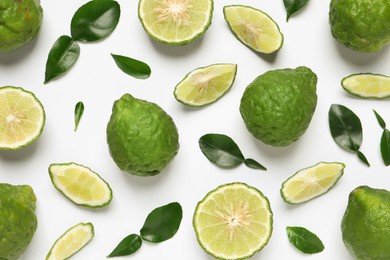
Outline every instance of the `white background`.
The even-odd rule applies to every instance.
[[[73,68],[63,77],[43,86],[46,59],[51,46],[60,35],[70,35],[70,20],[76,9],[88,1],[42,0],[44,19],[40,36],[23,49],[8,55],[0,54],[0,85],[20,86],[35,93],[45,107],[47,119],[43,134],[37,142],[20,151],[0,151],[0,181],[15,184],[30,184],[37,195],[37,213],[39,224],[33,240],[22,260],[43,259],[56,239],[70,227],[80,222],[92,222],[95,227],[95,238],[71,259],[104,259],[122,238],[131,233],[138,233],[148,213],[155,208],[174,201],[182,204],[184,215],[179,231],[172,239],[157,245],[145,243],[138,253],[127,259],[212,259],[198,246],[192,226],[192,214],[197,203],[209,191],[222,184],[238,181],[247,183],[259,189],[269,198],[274,216],[274,230],[269,244],[252,259],[351,259],[342,241],[340,223],[346,206],[349,192],[360,185],[390,189],[390,170],[383,165],[378,144],[382,132],[371,109],[376,109],[390,125],[389,100],[364,100],[352,97],[343,91],[340,85],[341,78],[353,73],[366,72],[390,74],[390,49],[386,48],[378,53],[369,54],[354,52],[340,45],[332,38],[328,21],[329,1],[312,1],[299,13],[286,22],[283,1],[216,0],[212,25],[203,37],[186,46],[169,46],[153,41],[144,31],[137,17],[137,1],[119,0],[122,12],[119,25],[110,37],[98,43],[81,45],[81,56]],[[276,148],[262,144],[247,131],[239,112],[240,99],[246,86],[259,75],[271,69],[294,68],[301,65],[309,66],[318,76],[318,105],[308,130],[300,140],[286,148]],[[113,103],[125,93],[130,93],[136,97],[157,103],[172,116],[178,128],[180,137],[180,150],[173,162],[158,176],[146,178],[138,177],[120,171],[109,155],[105,132]],[[52,185],[47,168],[51,163],[72,161],[85,165],[98,172],[111,186],[115,195],[112,202],[106,209],[92,210],[76,206],[61,195]],[[285,38],[284,45],[278,54],[269,56],[256,54],[236,40],[224,20],[222,7],[229,4],[251,5],[266,12],[278,23]],[[218,102],[200,109],[186,108],[175,100],[173,94],[174,87],[187,73],[196,68],[222,62],[238,64],[238,73],[232,89]],[[345,174],[334,188],[325,195],[302,205],[290,206],[283,202],[279,192],[282,182],[298,170],[315,164],[320,161],[340,161],[346,164]],[[354,154],[343,150],[334,143],[329,131],[327,114],[331,103],[344,104],[361,118],[364,134],[362,149],[373,166],[365,167]],[[267,172],[252,170],[243,165],[230,170],[221,169],[209,162],[199,150],[198,139],[205,133],[221,133],[229,135],[237,142],[245,156],[254,158],[269,168]],[[303,255],[288,243],[285,227],[295,225],[305,227],[317,234],[325,244],[325,251],[315,255]],[[125,74],[116,67],[110,53],[120,54],[142,60],[152,67],[152,76],[146,80],[137,80]],[[77,132],[73,132],[74,122],[74,106],[79,101],[84,101],[85,111]]]

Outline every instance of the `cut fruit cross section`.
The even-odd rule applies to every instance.
[[[381,99],[390,97],[390,77],[385,75],[366,73],[359,74],[353,74],[347,77],[342,80],[342,86],[344,90],[353,95],[363,98],[368,98]]]

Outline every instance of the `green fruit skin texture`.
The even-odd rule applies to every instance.
[[[332,34],[337,41],[354,50],[364,52],[375,52],[380,50],[390,42],[390,0],[332,0],[330,4],[329,20]]]
[[[317,76],[309,68],[301,66],[294,69],[286,69],[272,70],[265,73],[256,78],[246,89],[242,97],[240,107],[240,112],[248,130],[258,139],[267,144],[279,147],[288,145],[292,143],[302,136],[308,127],[316,107],[317,101],[316,87],[317,81]]]
[[[36,197],[31,187],[27,185],[14,186],[10,184],[0,183],[0,259],[12,260],[17,259],[21,256],[28,246],[33,237],[37,227],[37,219],[35,214],[36,202]]]
[[[43,17],[43,11],[39,0],[0,0],[0,52],[7,53],[12,52],[22,47],[36,37],[40,30]]]
[[[152,176],[161,172],[173,159],[177,153],[179,148],[178,132],[174,122],[168,114],[156,104],[146,101],[134,98],[129,94],[125,94],[118,100],[114,104],[111,117],[107,126],[107,141],[112,158],[121,170],[126,171],[134,175],[143,176]]]
[[[386,260],[390,259],[390,192],[382,189],[376,189],[365,186],[361,186],[350,192],[348,205],[342,220],[341,227],[343,240],[348,250],[356,259],[363,260]]]

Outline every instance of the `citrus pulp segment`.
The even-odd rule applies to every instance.
[[[30,92],[18,87],[7,86],[5,87],[0,87],[0,150],[15,150],[26,146],[31,143],[39,137],[43,130],[45,122],[45,114],[44,109],[41,103],[32,92]]]
[[[92,223],[79,223],[68,230],[59,238],[56,241],[50,250],[47,256],[46,255],[46,260],[58,260],[67,259],[79,251],[85,246],[89,243],[94,236],[94,228]]]
[[[220,186],[216,189],[208,193],[204,199],[197,204],[193,218],[193,224],[199,244],[209,254],[219,259],[242,259],[249,258],[264,247],[269,241],[272,231],[273,216],[268,199],[257,189],[242,183],[231,183]]]
[[[191,106],[203,106],[214,102],[225,94],[231,87],[234,82],[237,70],[237,64],[214,64],[203,68],[196,69],[191,72],[175,87],[174,95],[177,100],[182,103]]]
[[[353,95],[358,96],[364,98],[375,98],[380,99],[390,97],[390,77],[385,75],[366,73],[362,73],[360,74],[353,74],[347,77],[342,80],[342,86],[344,90]]]
[[[112,191],[108,183],[103,180],[99,175],[87,167],[73,163],[66,163],[64,164],[51,164],[49,167],[49,172],[51,180],[56,189],[57,189],[66,197],[77,205],[95,208],[103,207],[109,204],[112,199]]]
[[[213,8],[213,0],[139,0],[138,12],[139,18],[146,32],[153,38],[164,43],[177,45],[186,44],[194,40],[206,32],[211,23]]]
[[[245,45],[258,52],[268,54],[276,52],[282,47],[284,38],[277,24],[269,15],[262,11],[249,6],[237,5],[224,6],[224,17],[234,35]]]
[[[292,204],[297,204],[305,202],[324,194],[332,188],[342,176],[345,166],[343,163],[335,162],[321,162],[313,166],[303,169],[299,171],[288,179],[282,184],[281,193],[282,197],[285,202]]]

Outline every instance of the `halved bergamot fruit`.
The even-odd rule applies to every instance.
[[[19,149],[28,145],[37,139],[41,134],[43,130],[45,122],[45,114],[44,109],[41,103],[32,92],[23,89],[19,87],[6,86],[4,87],[0,87],[0,150],[14,150]]]
[[[60,260],[67,259],[74,255],[74,254],[78,252],[91,241],[94,236],[94,228],[92,223],[79,223],[68,230],[60,237],[57,239],[46,257],[46,260]]]
[[[305,202],[322,195],[327,192],[336,184],[343,174],[345,164],[338,162],[321,162],[315,165],[301,170],[296,173],[284,182],[281,189],[281,195],[285,202],[292,204],[297,204]]]
[[[193,224],[199,244],[204,250],[215,258],[232,260],[249,258],[264,247],[268,242],[272,233],[273,216],[268,199],[257,189],[242,183],[231,183],[220,186],[216,189],[208,193],[204,199],[197,204],[193,218]]]
[[[390,97],[390,77],[388,76],[378,74],[366,73],[362,73],[360,74],[353,74],[344,78],[341,83],[344,90],[353,95],[364,98],[368,98],[381,99],[385,98]]]
[[[230,6],[225,6],[223,10],[225,19],[236,38],[245,45],[257,52],[268,54],[275,53],[282,47],[284,38],[277,24],[269,15],[262,11],[249,6],[237,5],[228,5]]]
[[[49,167],[49,172],[51,180],[56,189],[57,189],[67,198],[78,205],[93,208],[99,208],[108,205],[112,199],[112,191],[108,183],[100,177],[97,173],[92,171],[90,168],[74,163],[66,163],[62,164],[51,164]]]
[[[196,69],[190,72],[175,88],[174,95],[177,100],[182,103],[191,106],[203,106],[214,102],[225,94],[231,87],[234,82],[237,70],[237,64],[214,64],[206,67]]]
[[[213,8],[213,0],[139,0],[138,12],[139,18],[146,32],[153,38],[163,43],[178,45],[186,44],[194,40],[205,33],[211,23]]]

